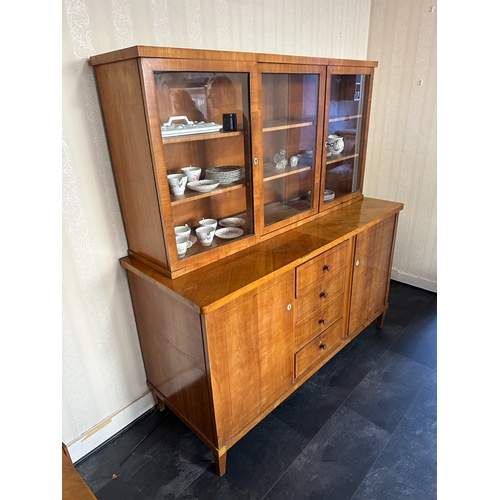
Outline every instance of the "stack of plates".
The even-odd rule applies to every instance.
[[[222,184],[226,184],[240,180],[243,176],[244,170],[242,167],[232,166],[222,166],[220,167],[215,167],[206,169],[205,174],[205,179],[209,179],[213,180],[218,181]]]

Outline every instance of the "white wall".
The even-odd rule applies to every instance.
[[[437,292],[437,80],[436,69],[437,5],[436,0],[373,0],[367,58],[379,61],[375,78],[364,190],[364,195],[403,202],[406,206],[400,215],[392,275],[394,279]]]
[[[77,460],[152,406],[152,398],[148,393],[124,270],[119,266],[118,259],[126,254],[126,242],[116,195],[92,69],[88,63],[89,56],[132,45],[160,45],[362,59],[383,57],[386,52],[368,51],[371,0],[65,0],[63,4],[62,45],[62,91],[63,97],[62,136],[63,177],[62,250],[63,265],[62,440],[69,446],[73,459]],[[371,143],[381,139],[380,129],[387,126],[385,108],[396,107],[403,95],[392,92],[387,97],[377,80],[388,73],[384,66],[377,74],[369,159],[377,164],[376,170],[367,174],[367,195],[398,199],[408,192],[394,189],[403,178],[410,191],[413,181],[422,186],[421,176],[433,167],[427,160],[413,167],[402,161],[380,159],[382,150]],[[430,241],[422,248],[411,232],[420,227],[417,205],[412,205],[407,202],[399,232],[395,263],[403,273],[417,273],[425,282],[435,277],[434,247]],[[373,2],[378,10],[371,29],[380,29],[377,19],[393,11],[383,3]],[[412,255],[426,253],[419,268],[412,265]],[[390,146],[401,147],[406,143],[390,141]],[[391,190],[378,189],[390,181]]]

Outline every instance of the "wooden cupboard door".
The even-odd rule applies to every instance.
[[[225,311],[223,317],[224,332],[226,341],[228,372],[228,383],[231,417],[231,434],[234,435],[291,386],[293,379],[293,313],[289,306],[293,292],[293,284],[289,278],[279,281]]]
[[[354,264],[351,299],[351,305],[349,321],[349,335],[357,334],[378,316],[386,310],[394,241],[396,224],[396,214],[380,223],[357,235],[355,246]]]

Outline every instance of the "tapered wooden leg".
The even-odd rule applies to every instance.
[[[376,325],[378,329],[382,328],[385,317],[387,310],[386,311],[377,317],[377,321]]]
[[[163,400],[156,395],[155,391],[152,391],[153,396],[154,398],[155,404],[161,413],[165,408],[165,404]]]
[[[219,452],[214,451],[213,453],[214,457],[214,462],[217,474],[220,476],[224,475],[226,471],[226,464],[227,452],[222,453],[224,454],[219,455]]]

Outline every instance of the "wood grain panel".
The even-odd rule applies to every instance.
[[[352,283],[351,306],[349,322],[349,335],[355,334],[374,320],[376,316],[384,312],[387,306],[388,283],[390,278],[390,270],[393,247],[396,215],[373,227],[361,233],[356,237],[355,260]]]
[[[335,247],[360,232],[399,212],[403,207],[402,203],[365,198],[361,201],[353,204],[339,211],[332,212],[299,227],[248,248],[244,248],[236,255],[229,256],[199,269],[194,270],[187,275],[181,276],[173,280],[130,257],[121,259],[122,265],[131,271],[154,279],[156,284],[178,294],[200,311],[205,314],[218,308],[236,298],[276,277],[276,273],[286,272]]]
[[[321,359],[329,356],[342,342],[343,330],[342,326],[343,324],[342,320],[338,320],[334,325],[324,331],[302,349],[295,354],[295,376],[298,378],[308,370],[317,364]]]
[[[223,313],[223,321],[227,350],[227,360],[229,368],[229,380],[230,402],[232,421],[232,434],[236,433],[240,428],[254,418],[268,405],[277,398],[291,385],[293,377],[292,324],[293,312],[286,307],[291,293],[288,279],[283,279],[234,306]]]
[[[295,314],[297,319],[301,319],[304,315],[309,313],[314,309],[331,300],[341,293],[346,292],[346,271],[344,270],[328,280],[322,281],[312,290],[296,301]]]
[[[311,288],[311,286],[315,286],[319,280],[326,279],[335,275],[338,270],[346,267],[348,263],[348,258],[349,242],[345,241],[336,247],[322,254],[297,268],[296,275],[297,279],[296,288],[296,296],[299,297]]]
[[[128,271],[127,275],[134,307],[136,322],[148,381],[164,399],[167,405],[173,409],[205,441],[213,442],[212,410],[209,401],[208,389],[200,315],[180,301],[173,298],[157,288],[154,284]]]
[[[95,69],[108,142],[119,199],[127,236],[129,249],[157,264],[165,266],[167,258],[155,180],[154,169],[152,161],[140,79],[136,61],[131,60],[123,63],[98,66]]]
[[[333,325],[337,320],[343,316],[344,312],[344,295],[340,294],[335,297],[315,310],[308,316],[295,326],[294,347],[296,350],[301,348],[305,344],[318,335],[319,333]]]

